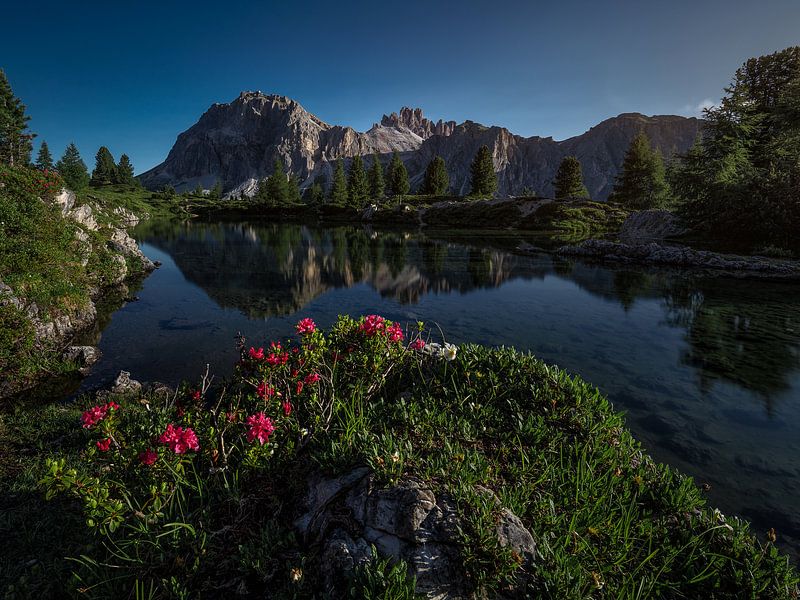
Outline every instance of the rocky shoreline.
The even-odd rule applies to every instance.
[[[151,273],[157,266],[142,253],[135,241],[126,230],[138,224],[140,218],[121,207],[106,211],[87,203],[78,205],[75,193],[64,189],[53,201],[59,207],[62,217],[76,224],[75,239],[80,248],[81,262],[86,268],[93,252],[91,237],[98,232],[105,238],[112,262],[112,270],[107,280],[98,282],[89,289],[87,302],[67,310],[43,309],[34,302],[15,294],[11,287],[0,281],[0,306],[11,306],[19,311],[32,326],[34,347],[40,352],[62,361],[74,364],[79,374],[86,375],[89,369],[100,357],[100,351],[94,346],[70,345],[75,337],[91,328],[98,318],[97,304],[110,295],[127,297],[127,282]],[[49,374],[41,373],[22,380],[0,380],[0,400],[12,396],[32,387]]]
[[[594,239],[590,239],[579,244],[561,246],[554,252],[558,255],[579,258],[585,260],[607,261],[619,264],[638,264],[696,270],[703,270],[738,277],[766,278],[784,280],[800,280],[800,261],[781,260],[758,256],[729,255],[710,251],[696,250],[686,246],[668,245],[655,242],[630,244]]]

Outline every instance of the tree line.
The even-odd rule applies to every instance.
[[[103,146],[97,151],[95,170],[90,174],[75,144],[70,142],[59,160],[55,164],[46,140],[41,142],[35,162],[31,163],[32,143],[36,135],[28,131],[29,116],[25,113],[25,105],[15,96],[4,71],[0,68],[0,164],[21,167],[33,166],[41,170],[56,170],[68,188],[77,191],[81,190],[89,185],[98,186],[114,184],[133,186],[138,184],[134,177],[134,169],[129,157],[125,154],[121,155],[117,164],[108,148]]]

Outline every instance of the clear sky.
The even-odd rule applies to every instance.
[[[122,152],[131,155],[137,174],[163,161],[178,133],[190,127],[213,102],[229,102],[245,89],[288,95],[325,121],[366,130],[383,115],[406,105],[422,107],[428,117],[504,125],[517,134],[551,136],[560,139],[579,134],[603,119],[625,112],[694,115],[704,103],[717,102],[734,71],[745,59],[800,44],[800,0],[676,0],[440,1],[368,2],[249,2],[237,1],[37,2],[21,0],[5,3],[0,12],[0,68],[4,68],[16,94],[27,104],[32,128],[58,158],[69,141],[75,141],[90,169],[98,146],[107,145],[117,159]]]

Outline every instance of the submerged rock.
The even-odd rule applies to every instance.
[[[89,373],[90,367],[100,359],[101,353],[96,347],[90,346],[69,346],[62,355],[63,360],[75,363],[78,368],[78,372],[85,377]]]

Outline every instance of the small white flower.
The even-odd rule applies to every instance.
[[[442,351],[442,355],[445,360],[450,361],[454,360],[456,358],[457,348],[456,346],[452,344],[446,343]]]

